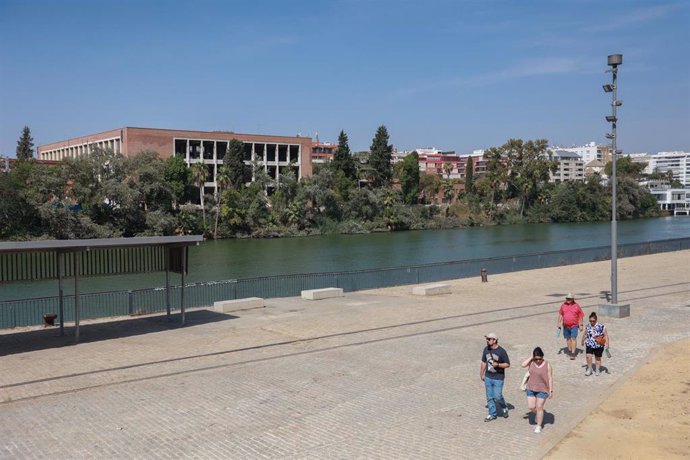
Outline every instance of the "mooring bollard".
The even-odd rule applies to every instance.
[[[488,282],[488,274],[486,269],[484,268],[482,268],[480,274],[481,272],[481,281],[484,282]]]

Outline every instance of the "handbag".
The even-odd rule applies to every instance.
[[[530,375],[529,371],[525,371],[527,372],[525,373],[520,384],[520,390],[525,391],[527,387],[526,386],[529,379]]]
[[[604,346],[606,342],[606,338],[603,336],[596,336],[594,339],[597,344],[601,346]]]

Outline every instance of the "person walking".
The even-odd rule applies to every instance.
[[[498,345],[498,339],[496,333],[490,333],[485,336],[486,342],[486,346],[482,353],[480,369],[480,378],[484,382],[487,401],[488,414],[485,419],[485,423],[497,419],[497,403],[502,409],[501,415],[505,418],[509,417],[507,405],[502,394],[505,376],[505,369],[510,368],[510,362],[508,354],[505,349]]]
[[[568,293],[564,302],[559,309],[558,324],[558,329],[563,329],[563,336],[566,340],[567,346],[571,361],[575,359],[577,354],[577,341],[578,329],[580,332],[583,328],[583,323],[584,313],[581,308],[576,302],[572,294]]]
[[[581,344],[586,347],[586,354],[587,368],[585,372],[586,377],[592,375],[592,356],[594,356],[596,362],[595,375],[599,376],[601,372],[602,355],[605,348],[609,347],[609,337],[608,332],[605,326],[598,322],[597,314],[593,311],[589,316],[589,322],[586,327],[585,332],[582,337]]]
[[[544,353],[540,347],[536,347],[533,352],[531,357],[522,362],[521,367],[528,369],[529,375],[525,391],[529,410],[536,414],[536,426],[534,430],[535,433],[540,433],[543,427],[544,411],[544,406],[547,398],[550,399],[553,397],[553,377],[552,368],[549,362],[544,359]]]

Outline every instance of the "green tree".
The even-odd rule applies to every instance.
[[[468,156],[466,164],[465,173],[465,190],[468,197],[473,193],[474,169],[473,160],[472,156]]]
[[[173,191],[165,177],[165,163],[156,151],[145,150],[137,153],[135,156],[127,159],[128,178],[127,179],[129,185],[140,192],[141,196],[141,204],[144,211],[150,212],[161,210],[165,212],[171,211],[174,207],[175,197]]]
[[[218,235],[218,226],[220,213],[221,209],[223,192],[230,184],[230,171],[226,166],[222,166],[218,168],[216,179],[218,202],[216,208],[215,224],[214,229],[214,239],[217,239]]]
[[[415,151],[403,158],[400,174],[400,182],[402,190],[404,202],[408,204],[416,204],[419,194],[420,183],[419,160],[419,154]]]
[[[383,124],[377,130],[370,148],[369,163],[372,169],[371,174],[374,187],[381,187],[389,184],[392,174],[391,162],[392,156],[392,145],[388,145],[389,137],[387,129]]]
[[[22,131],[21,135],[17,143],[16,154],[16,158],[19,160],[25,160],[33,158],[34,152],[34,144],[29,127],[25,126]]]
[[[642,176],[642,172],[646,167],[647,163],[643,162],[635,162],[628,156],[616,158],[616,172],[618,177],[630,177],[638,181]],[[612,167],[612,162],[608,162],[605,166],[605,174],[609,177],[611,177],[613,168]]]
[[[455,196],[455,193],[453,181],[449,179],[443,179],[442,182],[443,193],[444,201],[450,204]]]
[[[495,215],[496,204],[502,200],[508,176],[508,171],[507,162],[504,157],[502,149],[493,147],[486,150],[484,157],[486,160],[486,174],[482,178],[481,185],[479,180],[473,184],[473,188],[479,188],[483,191],[481,193],[488,201],[488,206],[490,217],[494,219]]]
[[[510,139],[500,147],[488,149],[487,173],[496,197],[499,190],[507,192],[505,198],[517,197],[520,204],[520,215],[524,216],[525,211],[534,203],[538,196],[540,187],[549,181],[549,173],[555,166],[555,162],[548,159],[547,151],[548,141],[544,139],[524,142],[520,139]]]
[[[659,210],[657,201],[645,187],[640,186],[638,182],[631,176],[624,176],[617,180],[617,212],[618,218],[622,220],[646,217],[653,217],[659,215]]]
[[[436,203],[436,199],[437,195],[441,189],[441,178],[437,174],[431,173],[420,174],[420,188],[425,202],[430,203]]]
[[[202,219],[204,228],[206,228],[205,209],[204,197],[205,193],[205,184],[207,173],[208,172],[205,163],[195,163],[191,165],[191,175],[195,186],[199,188],[200,202],[201,207],[202,211]]]
[[[357,170],[356,165],[350,151],[347,134],[341,130],[338,140],[338,148],[335,153],[332,164],[334,169],[337,171],[339,170],[343,172],[347,178],[356,181],[357,177]]]
[[[444,173],[449,180],[452,173],[454,167],[452,163],[448,162],[445,162],[442,167],[444,172]]]
[[[243,159],[244,151],[244,143],[237,139],[231,139],[228,144],[228,148],[223,160],[224,166],[228,168],[230,180],[230,186],[236,190],[240,190],[249,179],[249,168],[245,164]]]
[[[173,193],[174,201],[173,205],[174,209],[178,209],[180,204],[186,200],[190,179],[190,170],[186,165],[185,160],[178,156],[171,156],[165,161],[164,170],[164,178]]]

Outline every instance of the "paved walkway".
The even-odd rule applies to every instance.
[[[631,318],[604,320],[611,333],[613,359],[604,361],[609,373],[585,378],[582,358],[572,362],[558,353],[564,342],[555,337],[556,310],[566,292],[573,291],[586,313],[595,310],[609,284],[609,261],[500,275],[489,275],[489,283],[480,283],[478,278],[452,281],[452,294],[426,298],[411,296],[411,286],[347,293],[346,297],[312,302],[297,298],[269,299],[266,308],[221,315],[201,310],[188,313],[189,326],[181,328],[156,316],[85,325],[81,331],[84,342],[73,346],[70,337],[57,337],[55,329],[0,334],[0,458],[286,458],[290,459],[355,458],[540,458],[623,381],[656,346],[690,336],[690,251],[619,259],[619,301],[632,304]],[[496,332],[513,360],[504,394],[513,408],[509,418],[484,424],[485,401],[478,373],[484,333]],[[547,403],[547,424],[542,434],[534,434],[518,384],[523,372],[517,363],[540,344],[555,368],[555,398]]]

